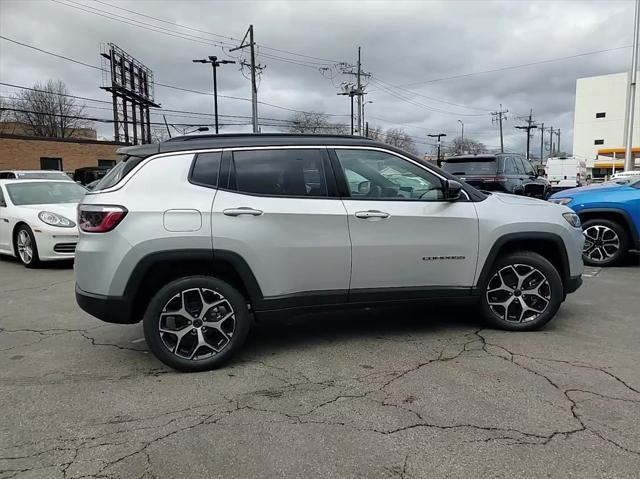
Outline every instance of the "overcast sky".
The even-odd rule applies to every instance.
[[[532,108],[535,121],[561,128],[563,150],[571,150],[576,78],[625,71],[631,60],[634,1],[413,1],[337,2],[325,1],[178,1],[0,0],[0,35],[99,67],[100,43],[113,42],[155,71],[155,82],[208,92],[212,84],[210,67],[190,62],[210,55],[237,60],[228,50],[228,44],[237,44],[250,24],[254,24],[259,63],[266,66],[261,76],[258,100],[290,109],[318,111],[334,115],[334,121],[348,123],[348,98],[336,95],[347,76],[337,73],[335,62],[355,62],[361,45],[364,69],[372,74],[368,87],[366,115],[371,126],[402,127],[417,140],[426,141],[426,134],[444,132],[451,138],[460,134],[460,119],[465,123],[465,136],[477,139],[494,148],[499,145],[498,127],[492,124],[490,112],[502,105],[510,111],[504,127],[506,148],[523,151],[525,134],[514,128]],[[27,86],[52,78],[63,80],[74,95],[110,100],[108,93],[100,89],[101,71],[47,55],[0,39],[0,82]],[[209,96],[156,86],[155,99],[163,108],[212,113],[212,100]],[[224,65],[219,71],[219,95],[250,98],[250,84],[236,65]],[[250,116],[252,107],[248,101],[220,98],[220,114]],[[261,103],[258,114],[264,118],[287,119],[294,113]],[[87,114],[101,118],[112,117],[107,103],[87,103]],[[511,69],[504,68],[607,49],[612,51]],[[188,118],[166,115],[169,123],[212,123],[211,118]],[[98,125],[99,135],[114,138],[111,125]],[[232,126],[222,131],[249,131],[249,126]],[[532,153],[540,150],[537,132],[533,138]],[[417,144],[420,153],[432,149],[427,144]],[[16,90],[0,85],[3,96]],[[151,121],[162,121],[162,116],[154,115]]]

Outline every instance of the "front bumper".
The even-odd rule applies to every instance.
[[[105,322],[121,324],[132,324],[139,321],[132,318],[133,306],[131,302],[123,297],[108,296],[90,293],[81,290],[76,283],[75,290],[76,301],[80,308],[91,315]]]
[[[570,294],[576,291],[579,289],[583,282],[581,274],[577,276],[573,277],[570,278],[565,287],[565,294]]]
[[[73,259],[75,256],[75,251],[79,236],[77,230],[69,228],[68,232],[61,228],[52,229],[50,228],[37,227],[32,229],[35,237],[40,261],[47,261]]]

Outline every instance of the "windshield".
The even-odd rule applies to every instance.
[[[49,204],[70,203],[78,203],[84,196],[87,190],[84,188],[72,182],[27,182],[23,183],[14,183],[6,185],[7,192],[13,204],[17,206],[24,205]]]
[[[16,178],[21,179],[44,179],[59,180],[72,181],[70,177],[66,173],[62,172],[52,171],[30,172],[19,172],[15,172]]]
[[[497,171],[497,161],[494,159],[486,159],[488,160],[466,161],[445,161],[442,165],[442,169],[454,175],[495,175]]]

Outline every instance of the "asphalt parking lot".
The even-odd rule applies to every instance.
[[[507,333],[483,328],[470,308],[421,308],[301,318],[256,327],[239,358],[222,370],[187,375],[169,370],[147,352],[140,325],[112,326],[93,319],[75,306],[73,272],[69,264],[30,271],[13,261],[0,261],[0,478],[154,477],[158,478],[263,477],[637,477],[640,469],[640,267],[588,268],[583,287],[566,301],[555,320],[540,333]]]

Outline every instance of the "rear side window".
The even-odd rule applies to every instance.
[[[244,193],[277,196],[306,197],[324,197],[328,195],[322,155],[321,150],[307,149],[275,149],[269,150],[237,151],[233,153],[229,182],[231,188]]]
[[[504,174],[510,175],[514,175],[518,174],[518,172],[516,168],[515,162],[513,157],[505,157],[504,160],[504,168],[503,170]]]
[[[130,156],[125,158],[114,166],[95,186],[92,190],[93,192],[106,189],[116,185],[118,183],[136,166],[145,158]]]
[[[218,186],[218,178],[222,153],[220,152],[213,152],[209,153],[203,153],[196,155],[196,156],[191,173],[190,180],[193,183],[214,188]]]
[[[495,175],[497,171],[497,162],[495,158],[480,158],[473,161],[457,161],[453,159],[447,160],[442,164],[442,169],[454,175]]]

